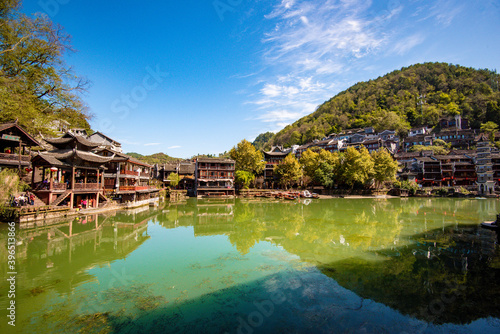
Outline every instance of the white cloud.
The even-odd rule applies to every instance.
[[[313,112],[317,106],[333,96],[341,81],[337,78],[347,70],[352,70],[352,63],[378,52],[387,41],[386,24],[401,13],[401,6],[397,5],[382,10],[376,13],[371,12],[371,1],[355,0],[327,0],[314,2],[302,0],[282,0],[266,18],[273,21],[274,27],[265,33],[263,39],[263,64],[273,73],[266,75],[267,71],[260,71],[259,77],[260,81],[258,93],[249,102],[255,105],[259,115],[248,118],[263,122],[267,128],[290,124],[299,118]]]
[[[417,33],[402,40],[395,44],[393,48],[393,51],[398,54],[401,55],[406,53],[413,48],[418,45],[424,42],[425,38],[423,35]]]
[[[144,146],[157,146],[162,144],[160,143],[148,143],[144,144]]]
[[[182,147],[180,146],[172,146],[168,147],[168,149],[177,149]]]
[[[434,18],[437,22],[445,27],[449,26],[451,24],[455,17],[459,15],[464,9],[465,5],[458,2],[454,0],[437,0],[433,5],[433,6],[427,9],[427,15],[422,19],[425,20],[430,18]]]

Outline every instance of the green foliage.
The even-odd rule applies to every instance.
[[[494,142],[495,136],[498,130],[498,125],[495,123],[491,121],[488,121],[488,122],[481,124],[481,131],[486,133],[487,134],[490,141],[490,142]]]
[[[303,173],[300,164],[293,154],[289,153],[285,158],[282,163],[275,166],[274,168],[274,172],[279,178],[279,183],[286,188],[296,182],[302,177]]]
[[[346,151],[342,165],[342,174],[343,182],[353,188],[355,184],[364,184],[371,180],[374,174],[374,163],[373,159],[366,148],[362,146],[359,151],[353,147],[348,147]]]
[[[378,131],[385,129],[396,130],[401,136],[411,127],[426,125],[435,126],[441,117],[460,114],[463,118],[468,119],[472,128],[479,128],[480,124],[490,120],[500,124],[500,94],[497,84],[500,77],[496,72],[485,69],[476,69],[444,63],[426,63],[414,65],[394,71],[377,79],[358,83],[338,94],[317,108],[315,112],[302,118],[275,134],[269,141],[269,145],[283,145],[287,147],[296,144],[302,144],[343,129],[372,126]]]
[[[411,152],[431,151],[436,155],[445,155],[449,153],[449,150],[445,147],[438,145],[427,146],[423,145],[414,145],[408,150]]]
[[[240,170],[235,172],[235,182],[240,185],[241,185],[243,189],[248,189],[250,184],[255,180],[255,176],[253,173],[246,171]]]
[[[419,188],[418,184],[414,181],[402,180],[404,181],[402,181],[397,180],[393,182],[393,187],[399,189],[403,189],[408,190],[410,196],[411,195],[415,195],[420,188]]]
[[[180,176],[176,173],[171,173],[167,178],[167,180],[171,181],[169,183],[172,188],[176,188],[180,181]]]
[[[452,149],[451,148],[451,143],[448,143],[441,139],[435,139],[433,142],[433,146],[437,146],[442,147],[448,150]]]
[[[173,162],[182,160],[183,159],[171,157],[166,154],[161,152],[146,156],[133,152],[126,153],[126,154],[141,161],[151,165],[156,164],[162,165],[171,162]]]
[[[0,207],[7,205],[9,199],[13,195],[22,190],[22,187],[20,179],[16,171],[5,168],[0,173]]]
[[[304,174],[317,183],[329,188],[333,187],[335,179],[338,177],[340,168],[340,158],[338,152],[332,153],[322,149],[318,152],[308,149],[301,154],[300,162],[304,170]]]
[[[377,184],[377,189],[384,181],[391,181],[395,180],[397,171],[399,167],[397,161],[395,161],[387,150],[381,147],[379,150],[372,152],[371,156],[372,156],[374,163],[374,172],[373,176]]]
[[[31,133],[54,134],[52,127],[54,121],[61,120],[69,122],[71,127],[90,129],[88,121],[92,117],[87,111],[86,107],[80,96],[89,85],[84,79],[77,77],[63,61],[64,54],[72,51],[69,37],[60,26],[55,25],[45,16],[30,17],[20,12],[20,0],[2,1],[0,9],[0,111],[0,123],[18,119],[19,124]]]
[[[229,155],[235,162],[235,171],[245,171],[257,174],[261,173],[265,167],[265,163],[263,153],[257,150],[251,143],[244,139],[234,147],[230,150]]]
[[[317,169],[315,170],[314,175],[314,180],[325,187],[326,188],[333,188],[336,178],[335,169],[334,165],[331,164],[325,161],[321,161]]]
[[[274,137],[274,133],[270,132],[266,132],[266,133],[259,134],[255,139],[252,144],[258,149],[260,150],[267,149],[266,144]]]

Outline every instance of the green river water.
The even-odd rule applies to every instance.
[[[38,227],[16,226],[16,252],[15,297],[9,298],[8,235],[7,223],[0,226],[0,269],[4,278],[0,283],[0,333],[362,333],[500,333],[500,249],[498,233],[478,227],[481,221],[493,219],[500,210],[500,201],[493,199],[398,199],[339,199],[302,200],[300,201],[190,200],[185,203],[81,217]],[[15,301],[15,327],[8,324],[9,302]]]

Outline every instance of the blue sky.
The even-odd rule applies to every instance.
[[[357,82],[376,78],[394,70],[417,63],[438,61],[479,68],[497,69],[500,58],[500,0],[469,1],[447,0],[426,1],[418,0],[363,1],[235,0],[178,1],[166,0],[137,1],[125,0],[87,1],[81,0],[24,0],[23,11],[27,13],[45,13],[72,36],[72,44],[77,52],[66,56],[66,62],[74,68],[75,73],[90,80],[93,84],[84,98],[94,116],[91,127],[123,143],[124,151],[146,154],[162,152],[175,157],[188,158],[199,153],[219,153],[227,151],[243,139],[252,140],[260,133],[278,130],[315,110],[318,105]]]

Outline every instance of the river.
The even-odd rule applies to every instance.
[[[16,225],[15,270],[15,295],[9,298],[10,282],[5,279],[0,284],[0,333],[306,333],[444,333],[500,333],[500,249],[498,233],[478,227],[483,220],[492,220],[500,210],[500,201],[493,199],[410,198],[406,199],[347,199],[339,198],[293,201],[259,200],[189,200],[185,203],[81,217],[33,228]],[[12,277],[8,262],[8,224],[0,225],[0,269],[4,278]],[[15,327],[9,325],[8,308],[15,301]]]

